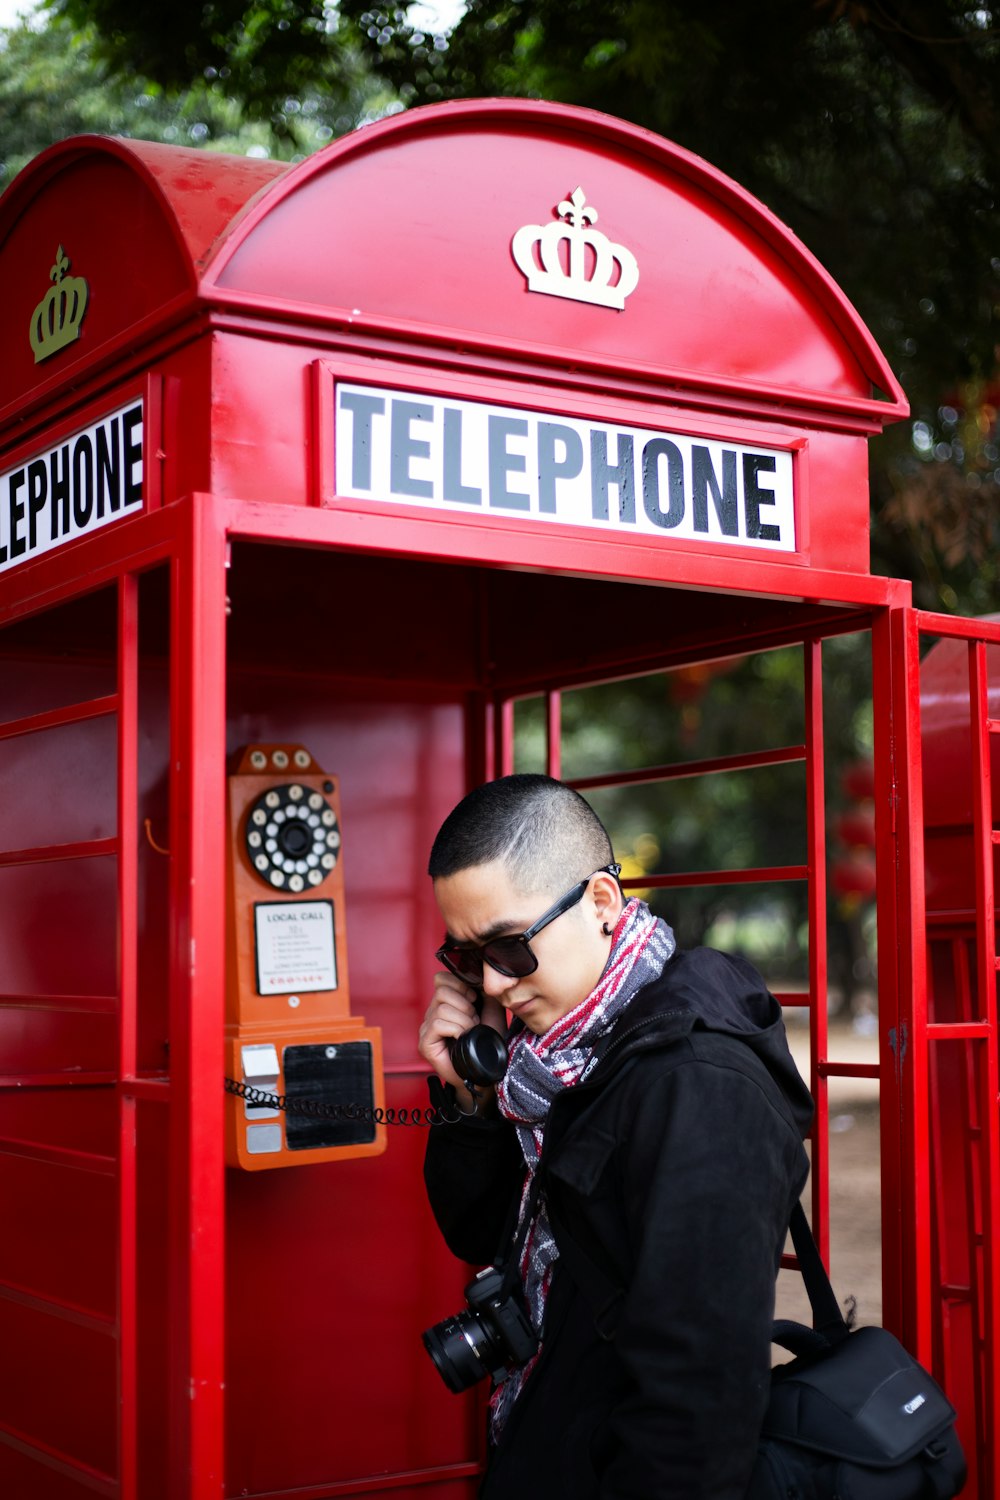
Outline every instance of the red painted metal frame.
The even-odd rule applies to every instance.
[[[133,539],[107,532],[32,567],[43,586],[0,608],[0,626],[73,596],[83,554],[94,558],[94,567],[81,570],[88,590],[118,581],[117,688],[114,694],[0,724],[0,740],[111,715],[118,717],[118,826],[114,837],[0,853],[0,865],[70,858],[116,857],[118,861],[119,994],[103,1002],[119,1014],[116,1072],[33,1075],[33,1087],[115,1087],[119,1097],[118,1160],[39,1147],[31,1153],[117,1175],[119,1268],[115,1318],[106,1331],[118,1341],[118,1476],[101,1475],[45,1444],[27,1440],[0,1423],[0,1439],[99,1495],[140,1500],[137,1394],[137,1162],[136,1105],[139,1100],[171,1105],[170,1284],[164,1289],[171,1308],[172,1395],[170,1496],[175,1500],[218,1500],[222,1493],[223,1414],[222,1111],[224,955],[224,755],[225,534],[211,507],[174,506],[146,522],[146,546],[136,551]],[[172,913],[176,919],[170,976],[172,1049],[170,1080],[137,1075],[137,730],[138,572],[166,560],[173,579],[171,662],[171,831]],[[101,997],[59,997],[61,1007],[94,1009]],[[25,1084],[23,1078],[0,1078],[0,1086]],[[62,1315],[78,1319],[83,1315],[67,1305]],[[33,1146],[19,1142],[19,1155]]]
[[[223,1482],[224,1433],[223,1116],[225,953],[225,588],[226,536],[217,508],[208,504],[184,506],[183,525],[171,578],[171,786],[170,793],[171,915],[169,991],[171,1042],[170,1185],[172,1260],[179,1273],[172,1312],[171,1367],[172,1433],[169,1484],[170,1500],[218,1500]]]
[[[170,1493],[179,1500],[219,1500],[222,1469],[222,1233],[221,1097],[214,1086],[221,1067],[223,820],[210,812],[223,806],[224,724],[223,712],[226,521],[236,519],[235,508],[199,500],[151,516],[141,566],[171,559],[173,598],[171,621],[171,857],[176,927],[171,940],[172,1063],[170,1085],[135,1073],[135,940],[137,559],[106,535],[91,550],[101,560],[88,584],[119,580],[119,680],[116,694],[0,726],[0,739],[114,712],[119,716],[119,826],[115,840],[88,842],[85,854],[118,854],[121,944],[119,1185],[121,1269],[117,1314],[122,1402],[119,1441],[120,1482],[103,1492],[138,1500],[135,1410],[135,1241],[134,1112],[138,1098],[172,1100],[171,1263],[177,1273],[170,1290],[177,1338],[171,1376],[175,1441]],[[875,675],[880,874],[893,899],[880,901],[882,1063],[878,1068],[829,1059],[824,1021],[825,969],[821,638],[804,640],[806,732],[804,745],[579,780],[580,788],[664,780],[802,760],[806,763],[808,848],[803,866],[645,878],[641,884],[680,885],[697,880],[804,878],[809,884],[812,1084],[819,1108],[814,1146],[814,1219],[824,1251],[828,1245],[826,1081],[830,1076],[881,1077],[885,1127],[885,1318],[925,1360],[930,1360],[930,1189],[927,1140],[926,1053],[929,1044],[968,1039],[987,1043],[983,1114],[990,1122],[988,1187],[997,1169],[996,1101],[995,1006],[979,1020],[945,1028],[927,1025],[920,846],[918,636],[949,633],[971,641],[1000,640],[1000,631],[894,608],[872,614]],[[992,849],[985,737],[998,729],[985,710],[981,648],[974,646],[970,657],[979,751],[980,991],[993,1000],[984,976],[996,977],[988,916]],[[472,776],[513,767],[513,696],[477,694],[470,715]],[[996,1194],[987,1200],[983,1287],[993,1349],[998,1336],[992,1244],[1000,1244]],[[553,775],[561,769],[561,683],[545,690],[546,764]],[[31,603],[65,597],[66,560],[55,557],[38,566],[46,585]],[[996,1411],[996,1380],[983,1398]],[[114,1082],[103,1075],[80,1082]]]
[[[131,1086],[136,1081],[138,1016],[138,954],[137,950],[138,840],[137,716],[138,712],[138,581],[132,573],[119,579],[117,662],[118,692],[118,886],[119,917],[118,1084],[118,1187],[119,1191],[117,1316],[119,1333],[118,1484],[122,1500],[138,1497],[138,1238],[137,1213],[138,1184],[136,1098]]]
[[[963,953],[957,973],[965,972],[961,1021],[928,1022],[928,970],[921,870],[910,871],[911,901],[920,907],[908,930],[901,923],[900,957],[912,974],[910,1089],[900,1099],[904,1125],[900,1183],[912,1185],[916,1200],[910,1212],[920,1216],[911,1232],[913,1241],[904,1317],[909,1312],[921,1357],[929,1360],[940,1343],[934,1336],[950,1300],[971,1300],[975,1315],[977,1368],[970,1379],[976,1393],[974,1470],[979,1500],[993,1500],[1000,1471],[1000,1086],[998,1067],[997,941],[994,882],[994,849],[1000,838],[993,826],[990,741],[1000,728],[989,712],[986,645],[1000,645],[1000,627],[983,621],[967,621],[910,609],[893,619],[899,665],[896,690],[908,709],[904,728],[909,743],[900,747],[900,763],[908,768],[908,783],[901,788],[900,807],[908,822],[901,846],[917,852],[922,848],[924,819],[919,740],[919,638],[949,638],[967,642],[969,723],[971,731],[972,843],[975,880],[975,963],[979,1016],[971,1019],[970,984]],[[966,1162],[948,1162],[949,1170],[967,1173],[970,1185],[968,1235],[970,1286],[935,1285],[932,1261],[935,1210],[929,1164],[931,1156],[928,1080],[931,1048],[965,1043],[970,1047],[967,1066],[970,1116]]]
[[[201,503],[214,503],[225,518],[229,536],[310,546],[335,546],[338,550],[396,557],[425,557],[485,567],[520,568],[535,572],[546,566],[537,527],[485,520],[477,530],[437,513],[430,522],[418,509],[398,507],[393,515],[373,510],[296,506],[200,496],[191,497]],[[566,527],[565,534],[551,540],[551,570],[566,574],[697,588],[713,592],[745,592],[749,576],[747,561],[711,553],[680,552]],[[816,568],[794,568],[762,558],[752,561],[753,594],[818,603],[846,600],[856,611],[848,628],[866,628],[870,610],[901,600],[909,602],[910,585],[878,575],[855,576]]]
[[[223,820],[205,814],[223,805],[223,709],[226,522],[246,528],[246,512],[200,497],[146,519],[147,544],[138,558],[108,534],[88,550],[99,562],[88,584],[119,578],[119,691],[112,697],[77,706],[76,718],[118,711],[120,824],[113,852],[121,854],[120,1185],[122,1270],[118,1311],[123,1405],[119,1440],[120,1494],[133,1500],[137,1464],[134,1399],[127,1390],[135,1355],[134,1179],[129,1136],[137,1098],[173,1100],[171,1208],[172,1266],[181,1269],[170,1293],[178,1333],[171,1376],[176,1436],[170,1494],[180,1500],[219,1500],[222,1456],[222,1327],[221,1097],[213,1086],[221,1068],[222,921]],[[171,1006],[174,1037],[170,1085],[135,1077],[135,918],[126,863],[135,844],[136,570],[172,558],[173,592],[171,662],[173,904],[179,923],[172,937]],[[830,1060],[817,996],[825,994],[825,938],[822,932],[823,894],[821,641],[811,637],[806,643],[806,744],[580,782],[580,786],[660,780],[804,759],[807,767],[809,846],[804,865],[759,871],[715,872],[708,878],[807,878],[810,889],[810,955],[812,1084],[822,1111],[827,1077],[875,1077],[879,1069]],[[882,1083],[888,1097],[906,1085],[905,1153],[916,1175],[908,1179],[902,1157],[884,1173],[893,1232],[886,1235],[887,1324],[898,1326],[913,1345],[925,1332],[920,1289],[926,1234],[909,1229],[921,1200],[918,1108],[911,1049],[897,1079],[892,1049],[883,1052]],[[877,762],[893,790],[883,801],[890,808],[902,776],[900,753],[910,751],[909,776],[919,775],[917,724],[906,719],[913,690],[899,670],[898,642],[889,664],[889,632],[902,629],[902,611],[874,611],[876,697],[892,688],[892,746]],[[474,780],[513,765],[513,697],[480,695],[473,702],[469,728],[480,747],[469,763]],[[825,1133],[818,1121],[814,1200],[815,1222],[825,1248],[828,1222]],[[31,604],[63,598],[74,567],[56,555],[37,567],[46,584]],[[560,770],[560,686],[546,690],[547,764],[553,775]],[[915,922],[918,863],[900,873],[893,831],[887,865],[882,862],[887,829],[881,827],[880,867],[894,871]],[[293,539],[278,506],[251,518],[251,533],[267,534],[274,519],[279,537]],[[26,717],[20,733],[74,721],[73,709]],[[897,911],[882,923],[894,942],[908,926]],[[343,520],[327,516],[325,530],[343,543]],[[894,984],[883,984],[889,1025]],[[313,519],[300,513],[294,518],[309,536]],[[915,1022],[901,1002],[895,1024]],[[885,715],[876,712],[876,729],[886,743]],[[883,964],[891,963],[892,943],[882,938]],[[662,884],[692,883],[690,877],[663,877]],[[919,944],[913,944],[908,961],[919,963]],[[348,527],[349,544],[363,541]],[[179,606],[194,598],[194,612]],[[20,732],[10,724],[0,734]]]
[[[816,1106],[811,1134],[812,1148],[811,1178],[813,1234],[824,1260],[829,1263],[829,1161],[828,1044],[825,799],[822,678],[822,642],[812,638],[804,643],[804,686],[806,742],[806,831],[808,856],[809,989],[812,1002],[810,1009],[810,1086]]]

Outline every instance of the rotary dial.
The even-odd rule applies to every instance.
[[[275,888],[295,892],[319,886],[336,865],[342,840],[334,809],[318,791],[296,783],[273,787],[260,795],[249,808],[245,828],[246,849],[252,866],[262,880]]]

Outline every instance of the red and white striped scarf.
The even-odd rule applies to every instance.
[[[611,955],[596,987],[587,997],[540,1036],[524,1029],[511,1043],[507,1071],[496,1091],[501,1113],[515,1124],[527,1169],[518,1222],[520,1230],[529,1201],[531,1181],[541,1154],[548,1113],[555,1096],[580,1082],[595,1056],[595,1044],[605,1036],[636,993],[659,974],[677,946],[670,926],[653,915],[646,904],[633,898],[627,903],[614,930]],[[524,1237],[519,1266],[529,1316],[536,1332],[541,1332],[553,1267],[559,1253],[550,1227],[545,1201],[541,1196]],[[491,1434],[495,1443],[513,1405],[538,1357],[510,1373],[494,1392],[491,1401]]]

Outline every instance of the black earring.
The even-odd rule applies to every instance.
[[[612,930],[609,926],[607,922],[605,921],[602,926],[602,931],[603,935],[608,936],[612,936]]]

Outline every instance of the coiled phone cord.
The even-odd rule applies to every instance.
[[[426,1107],[417,1109],[372,1107],[355,1103],[333,1104],[318,1100],[288,1098],[287,1094],[274,1094],[230,1077],[224,1077],[224,1091],[245,1100],[247,1104],[275,1109],[291,1115],[317,1119],[326,1119],[343,1123],[359,1122],[377,1125],[430,1127],[439,1124],[456,1124],[476,1113],[475,1102],[471,1111],[463,1112],[455,1102],[452,1108]],[[478,1097],[475,1085],[467,1082],[466,1087],[475,1101]]]

